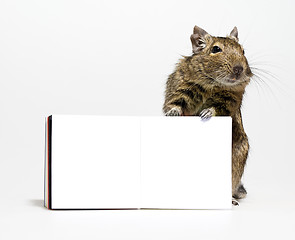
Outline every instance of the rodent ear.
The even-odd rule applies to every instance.
[[[206,47],[208,40],[208,36],[209,38],[211,37],[206,31],[201,28],[195,25],[193,33],[190,38],[192,43],[192,49],[193,53],[198,53],[203,49]]]
[[[239,41],[238,36],[238,30],[236,26],[235,26],[231,32],[230,34],[230,38],[232,38],[238,42]]]

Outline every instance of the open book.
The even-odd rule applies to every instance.
[[[118,116],[87,116],[53,115],[46,119],[45,198],[45,206],[50,209],[129,209],[150,208],[173,209],[228,209],[232,208],[231,177],[231,145],[232,123],[230,117],[214,117],[204,122],[198,117],[140,117]]]

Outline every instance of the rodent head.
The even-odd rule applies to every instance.
[[[228,37],[214,37],[210,35],[204,30],[196,26],[194,28],[194,32],[191,36],[191,39],[193,51],[192,61],[193,69],[205,77],[210,79],[214,83],[218,85],[234,87],[240,85],[247,85],[253,75],[244,54],[244,49],[238,42],[238,31],[235,26]]]

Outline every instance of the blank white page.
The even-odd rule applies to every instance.
[[[104,208],[139,208],[140,186],[140,122],[137,117],[118,117],[96,116],[75,116],[53,115],[52,120],[52,209],[65,209]]]
[[[203,209],[230,209],[232,205],[231,200],[231,134],[232,130],[230,117],[214,117],[205,122],[201,121],[199,117],[143,117],[141,120],[141,208]]]

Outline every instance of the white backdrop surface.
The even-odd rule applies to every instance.
[[[137,239],[215,239],[246,238],[255,237],[291,239],[295,236],[291,220],[295,217],[294,158],[294,94],[295,86],[294,75],[295,49],[293,41],[295,37],[294,22],[294,1],[143,1],[114,1],[26,0],[1,0],[0,5],[0,107],[1,111],[0,126],[0,239],[60,239],[64,238]],[[136,115],[161,115],[165,82],[181,55],[191,54],[190,35],[195,24],[213,35],[226,36],[234,26],[238,26],[240,38],[251,66],[263,69],[260,73],[261,79],[253,80],[247,88],[242,111],[245,128],[250,140],[251,150],[244,178],[244,182],[249,194],[239,208],[229,211],[105,211],[51,212],[42,208],[44,151],[44,117],[51,114]]]

